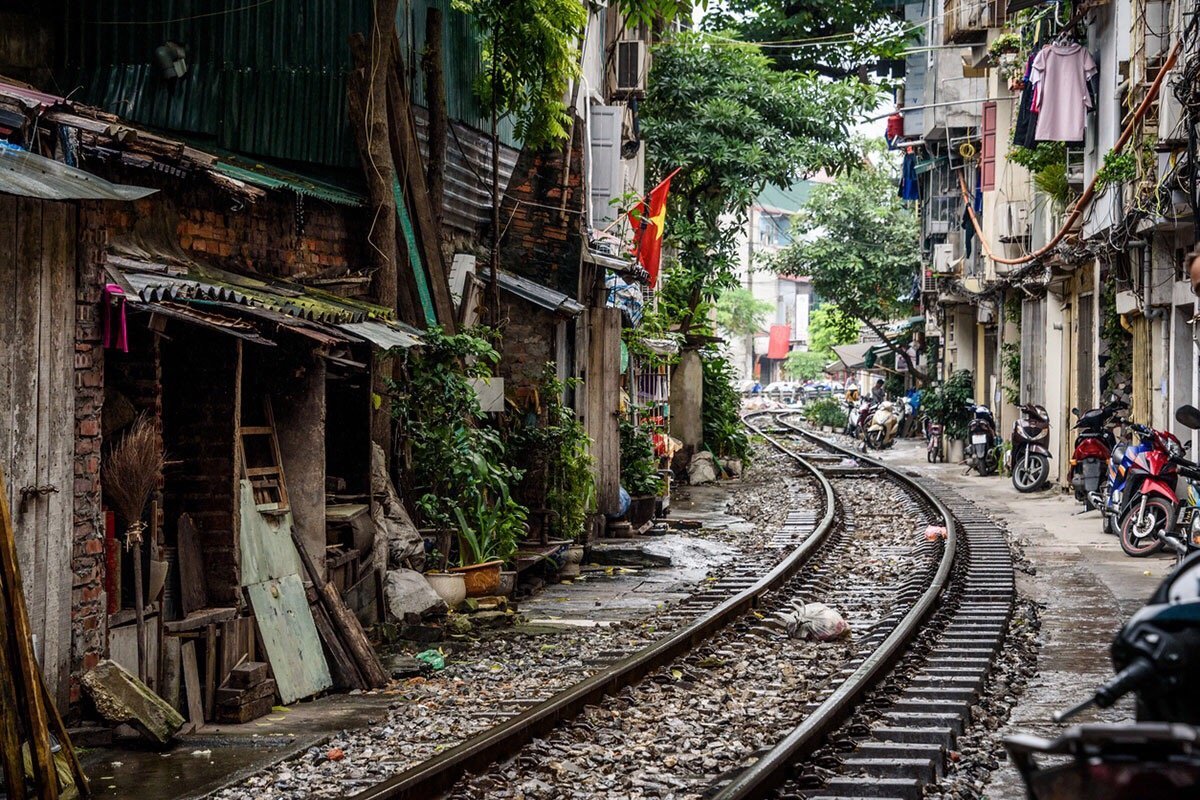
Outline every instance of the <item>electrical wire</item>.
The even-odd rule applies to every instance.
[[[82,24],[95,25],[123,26],[140,25],[162,25],[230,15],[246,12],[273,3],[275,0],[261,0],[243,7],[202,13],[175,18],[154,20],[87,20]]]

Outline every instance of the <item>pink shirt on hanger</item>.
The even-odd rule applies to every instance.
[[[1083,140],[1086,127],[1086,112],[1092,105],[1086,83],[1098,70],[1090,53],[1078,43],[1064,45],[1054,44],[1044,47],[1034,59],[1030,77],[1035,86],[1035,109],[1038,113],[1035,139],[1042,141],[1078,142]]]

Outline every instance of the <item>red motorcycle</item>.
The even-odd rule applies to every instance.
[[[1109,463],[1112,449],[1116,445],[1112,429],[1119,411],[1129,408],[1127,403],[1115,399],[1103,407],[1092,409],[1081,414],[1076,407],[1071,410],[1078,420],[1073,427],[1078,431],[1070,463],[1070,474],[1076,500],[1084,503],[1087,510],[1095,508],[1092,496],[1101,486]]]
[[[1131,428],[1141,438],[1140,446],[1127,451],[1127,457],[1132,456],[1122,494],[1122,506],[1118,515],[1121,545],[1126,554],[1136,557],[1149,555],[1163,548],[1164,535],[1172,531],[1179,502],[1175,489],[1178,478],[1176,459],[1183,459],[1184,449],[1177,437],[1168,431],[1157,430],[1135,423]]]

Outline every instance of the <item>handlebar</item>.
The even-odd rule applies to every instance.
[[[1108,682],[1096,689],[1092,697],[1065,711],[1054,714],[1054,720],[1060,723],[1094,705],[1100,708],[1109,708],[1122,697],[1153,678],[1155,674],[1154,664],[1146,657],[1140,656]]]

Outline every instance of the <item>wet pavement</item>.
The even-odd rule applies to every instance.
[[[1028,570],[1017,574],[1018,592],[1041,606],[1040,648],[1038,666],[1001,734],[1022,732],[1054,737],[1066,727],[1053,722],[1051,714],[1086,698],[1096,686],[1112,677],[1108,647],[1125,619],[1142,605],[1174,563],[1166,554],[1137,560],[1124,554],[1116,537],[1102,533],[1099,512],[1077,513],[1081,508],[1071,495],[1054,488],[1027,495],[1018,494],[1007,477],[964,476],[962,465],[926,463],[923,442],[906,441],[882,455],[882,460],[907,464],[919,475],[929,475],[952,486],[1004,522],[1028,562]],[[1019,800],[1025,797],[1022,781],[1000,752],[995,754],[1003,762],[981,794],[990,800]],[[1120,721],[1132,718],[1132,702],[1127,700],[1107,711],[1087,711],[1072,722]]]

